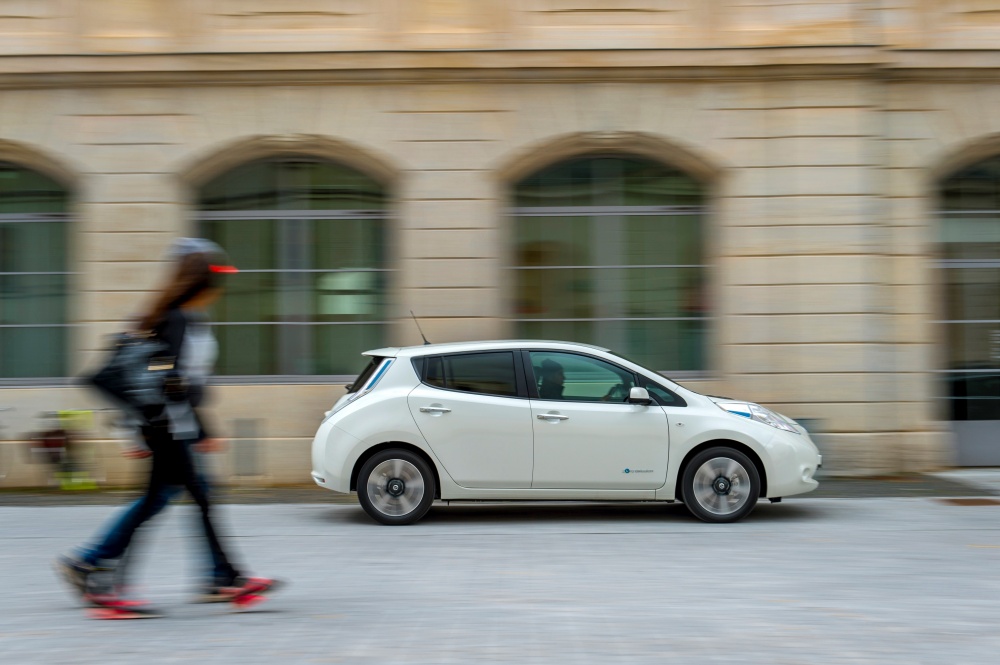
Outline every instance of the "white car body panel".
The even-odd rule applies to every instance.
[[[808,492],[819,484],[812,478],[822,459],[804,428],[791,433],[723,411],[712,398],[692,392],[651,371],[597,347],[566,342],[510,341],[441,344],[370,351],[364,355],[396,358],[373,390],[354,399],[325,419],[313,439],[313,477],[320,486],[342,493],[350,492],[351,476],[363,455],[373,447],[400,443],[420,449],[437,471],[441,500],[678,500],[678,477],[684,460],[696,447],[711,441],[732,441],[744,445],[760,459],[767,490],[761,497],[782,497]],[[411,362],[414,357],[504,349],[546,349],[570,351],[604,359],[658,382],[686,400],[686,406],[599,405],[594,403],[499,397],[443,390],[421,384]],[[623,414],[613,413],[622,429],[634,426],[626,415],[643,417],[641,432],[653,421],[663,417],[662,440],[649,434],[634,449],[610,447],[597,435],[588,438],[575,455],[569,428],[557,436],[561,424],[590,421],[604,406],[621,407]],[[555,409],[572,419],[554,424],[535,417]],[[465,419],[450,436],[443,427],[456,412]],[[437,404],[452,411],[437,415],[418,412],[420,407]],[[654,471],[620,481],[624,469],[634,467]],[[635,435],[632,428],[617,435],[613,441],[626,442]],[[518,431],[532,437],[512,444],[507,437]],[[491,415],[487,406],[500,403],[503,416]],[[528,459],[542,468],[525,476]],[[477,432],[481,435],[466,446],[465,441]],[[453,408],[462,399],[462,413]],[[509,457],[495,447],[506,446]],[[532,476],[539,479],[532,487]]]
[[[669,448],[669,426],[663,409],[658,405],[531,400],[531,421],[534,427],[534,472],[531,487],[538,489],[655,489],[662,486],[666,478]]]
[[[533,455],[531,409],[528,400],[445,390],[421,384],[410,392],[407,399],[411,415],[424,439],[442,462],[443,469],[458,486],[471,488],[531,488]]]

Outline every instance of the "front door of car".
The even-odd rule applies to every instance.
[[[422,383],[408,395],[408,406],[421,433],[452,479],[461,486],[471,488],[527,488],[531,486],[533,458],[533,438],[530,403],[525,397],[525,384],[519,358],[511,351],[500,351],[449,355],[423,358]]]
[[[629,404],[626,399],[637,378],[631,372],[603,360],[583,354],[549,351],[531,351],[526,354],[529,364],[528,380],[532,381],[531,420],[534,430],[534,451],[533,488],[572,489],[656,489],[665,483],[668,455],[668,421],[664,409],[657,405]]]

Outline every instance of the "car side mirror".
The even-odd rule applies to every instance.
[[[644,388],[640,387],[631,387],[627,401],[629,404],[637,404],[648,405],[652,404],[652,400],[649,395],[648,391]]]

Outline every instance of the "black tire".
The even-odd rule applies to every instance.
[[[707,449],[694,456],[683,470],[681,489],[683,503],[694,516],[706,522],[719,523],[735,522],[747,516],[755,507],[760,494],[761,483],[757,467],[747,455],[730,447],[720,446]]]
[[[422,456],[403,449],[388,449],[376,453],[363,464],[359,472],[357,483],[358,498],[361,506],[374,520],[386,525],[406,525],[415,523],[423,517],[432,505],[436,491],[435,477],[428,464]]]

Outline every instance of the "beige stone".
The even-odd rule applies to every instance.
[[[492,229],[450,229],[446,230],[421,229],[404,231],[401,242],[403,256],[408,258],[431,259],[450,259],[495,258],[499,248],[497,231]]]
[[[495,288],[426,288],[422,289],[402,289],[399,300],[407,311],[411,309],[421,317],[448,317],[453,316],[498,317],[504,314]]]
[[[772,197],[756,195],[735,197],[729,194],[739,185],[734,182],[732,186],[727,182],[724,186],[723,197],[715,204],[718,216],[718,223],[726,226],[807,225],[814,226],[868,223],[877,212],[878,202],[867,196],[802,196]]]
[[[175,234],[158,231],[144,231],[140,232],[121,231],[99,233],[85,232],[77,234],[80,257],[85,259],[109,262],[160,262],[174,239]],[[98,283],[95,288],[101,288]],[[159,266],[154,264],[153,269]]]
[[[175,203],[179,197],[179,183],[166,175],[160,174],[97,174],[89,176],[82,191],[82,200],[87,203]]]
[[[743,169],[731,185],[730,196],[821,196],[840,195],[863,196],[875,194],[874,170],[855,166],[845,167],[796,167],[750,168]]]
[[[838,137],[793,137],[791,138],[756,138],[734,139],[726,141],[726,155],[734,165],[745,167],[846,167],[861,168],[875,165],[878,156],[875,152],[879,149],[870,141],[858,141],[848,140]]]
[[[111,261],[107,262],[85,262],[82,266],[84,273],[77,278],[81,289],[87,291],[134,291],[149,292],[158,289],[167,278],[171,264],[167,262],[146,262]]]
[[[183,153],[183,147],[179,144],[143,143],[109,143],[80,146],[79,152],[82,163],[89,173],[111,174],[120,173],[156,173],[173,174],[171,163]]]
[[[404,219],[402,221],[409,229],[468,229],[472,228],[489,229],[495,228],[501,211],[499,203],[493,200],[482,199],[478,200],[405,201],[401,205]]]
[[[779,253],[792,255],[861,254],[876,253],[886,246],[884,231],[867,225],[856,224],[840,226],[828,225],[754,227],[742,229],[737,233],[728,234],[718,240],[717,246],[723,256],[772,256]]]
[[[727,288],[722,295],[721,306],[728,315],[753,314],[837,314],[849,311],[855,313],[872,313],[881,311],[885,301],[896,302],[892,296],[879,297],[879,293],[866,284],[821,284],[817,285],[791,285],[735,286]],[[908,294],[912,298],[918,294]]]
[[[89,233],[119,232],[125,230],[135,233],[142,232],[159,232],[169,234],[180,235],[188,221],[183,207],[175,203],[165,204],[125,204],[81,204],[78,208],[82,231]],[[87,253],[87,259],[99,256]]]
[[[492,198],[495,192],[493,183],[489,181],[488,171],[425,171],[413,176],[412,180],[405,189],[404,195],[405,199],[416,200],[465,200],[488,199]]]
[[[394,150],[409,164],[418,164],[427,169],[446,171],[477,170],[501,155],[503,142],[493,139],[461,140],[435,140],[409,139],[394,142]]]
[[[736,344],[722,348],[729,357],[728,366],[742,372],[761,374],[776,374],[817,372],[821,373],[910,371],[923,366],[924,349],[922,345],[912,344],[836,343],[805,343],[783,344]]]
[[[483,287],[495,286],[497,278],[492,272],[484,270],[481,259],[410,259],[402,263],[404,284],[412,288]]]
[[[840,314],[768,315],[745,315],[731,318],[722,332],[722,343],[745,344],[767,344],[771,345],[811,343],[871,343],[884,341],[886,336],[887,317],[876,314],[863,314],[844,313]],[[853,305],[847,304],[844,309],[851,309]]]
[[[858,256],[772,256],[768,257],[740,257],[726,260],[728,277],[727,285],[785,285],[808,284],[876,284],[879,280],[878,266],[874,257]]]

